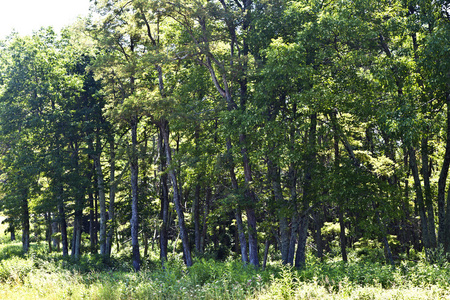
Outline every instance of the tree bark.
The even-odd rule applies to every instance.
[[[429,248],[436,248],[437,244],[436,238],[435,223],[433,204],[431,192],[430,179],[429,155],[428,144],[428,138],[424,137],[421,144],[422,152],[422,170],[424,182],[425,208],[427,212],[427,219],[428,225],[427,223],[429,242]]]
[[[138,119],[135,115],[130,122],[131,132],[131,151],[130,156],[131,178],[131,192],[132,190],[131,208],[132,214],[130,222],[131,228],[132,250],[132,261],[133,267],[135,271],[140,271],[140,258],[138,234],[139,227],[138,218],[138,171],[137,134]]]
[[[418,205],[420,218],[422,227],[422,240],[425,248],[428,249],[430,248],[429,232],[428,227],[428,220],[426,215],[421,184],[416,158],[416,152],[413,147],[409,147],[409,155],[410,159],[409,161],[414,180],[414,184],[416,192],[416,200]]]
[[[107,221],[105,192],[104,183],[104,178],[100,158],[101,154],[100,137],[97,131],[96,153],[93,157],[97,178],[98,197],[100,209],[100,226],[99,230],[100,240],[100,254],[103,256],[108,256],[107,250],[106,237],[106,225]]]
[[[57,193],[58,192],[57,198],[58,196],[58,206],[59,220],[61,233],[62,249],[63,255],[64,257],[68,256],[68,245],[67,228],[67,224],[66,220],[64,203],[63,192],[63,187],[58,183]]]
[[[160,215],[162,222],[160,230],[160,257],[163,267],[168,258],[168,252],[167,248],[168,244],[168,238],[169,216],[169,198],[168,181],[168,177],[166,171],[166,161],[165,147],[164,145],[162,128],[160,126],[159,131],[158,140],[158,144],[160,159],[160,163],[159,168],[161,173],[160,184],[160,200],[161,204],[160,211]]]
[[[211,198],[211,194],[212,192],[210,187],[207,187],[206,190],[205,201],[205,205],[203,219],[202,231],[201,236],[200,245],[201,253],[203,253],[205,248],[206,239],[207,231],[207,221],[209,213],[209,209]]]
[[[169,124],[167,120],[161,119],[159,123],[163,137],[164,144],[165,148],[167,165],[169,169],[169,176],[171,180],[173,189],[173,200],[176,212],[178,216],[180,235],[182,242],[184,258],[185,262],[188,267],[192,266],[193,262],[192,261],[187,230],[185,225],[184,214],[182,208],[178,185],[176,172],[172,164],[172,160],[171,151],[169,140]]]
[[[115,175],[115,143],[113,134],[109,135],[110,153],[110,182],[109,199],[109,203],[108,218],[109,228],[106,239],[106,253],[109,258],[110,256],[113,242],[115,217],[115,193],[117,185]]]
[[[21,213],[22,227],[22,243],[23,251],[24,253],[28,253],[30,246],[30,223],[29,218],[30,218],[29,214],[28,199],[28,192],[26,188],[25,188],[22,193]]]
[[[444,249],[449,253],[450,249],[447,244],[446,246],[445,240],[448,235],[446,217],[445,201],[446,185],[450,163],[450,93],[449,93],[446,100],[447,110],[446,133],[447,131],[446,144],[446,148],[442,165],[439,177],[438,186],[438,195],[437,199],[438,205],[439,226],[438,233],[438,244],[444,245]]]

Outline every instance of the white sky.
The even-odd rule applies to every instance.
[[[0,39],[4,39],[8,35],[15,29],[21,35],[29,35],[43,27],[52,26],[57,33],[61,28],[71,24],[76,20],[78,16],[87,16],[89,12],[89,8],[90,4],[89,0],[0,0]]]

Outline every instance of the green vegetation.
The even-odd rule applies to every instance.
[[[92,0],[92,14],[57,33],[51,28],[42,28],[27,37],[14,34],[0,42],[0,208],[6,233],[0,237],[3,297],[40,297],[32,292],[55,298],[138,298],[154,296],[164,298],[296,298],[446,297],[450,246],[450,0],[192,0]]]
[[[157,263],[156,258],[145,260],[139,273],[134,272],[128,258],[115,259],[106,263],[102,261],[100,256],[84,256],[80,261],[64,258],[59,254],[51,255],[45,253],[45,245],[33,245],[27,255],[22,255],[20,244],[9,243],[0,246],[0,298],[5,299],[190,299],[203,299],[442,299],[450,296],[450,270],[448,262],[441,265],[427,263],[423,254],[418,254],[418,261],[405,261],[397,265],[395,269],[390,266],[353,256],[351,264],[329,259],[321,262],[313,255],[308,255],[306,267],[302,270],[283,265],[279,262],[270,262],[265,270],[257,270],[250,266],[245,266],[240,262],[231,260],[222,262],[209,259],[198,259],[192,267],[187,268],[182,261],[180,256],[175,256],[168,261],[164,269]],[[357,255],[354,251],[350,251],[349,256]]]

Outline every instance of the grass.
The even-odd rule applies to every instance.
[[[277,261],[270,263],[265,270],[258,270],[234,260],[220,262],[210,259],[197,259],[194,266],[186,269],[179,254],[172,256],[163,270],[158,261],[157,252],[144,262],[140,273],[133,272],[127,256],[113,258],[106,262],[96,255],[85,255],[78,261],[63,257],[57,253],[47,254],[45,244],[32,244],[31,251],[26,256],[22,252],[20,242],[11,242],[2,235],[0,228],[0,299],[244,299],[445,299],[450,299],[450,265],[445,258],[435,263],[428,262],[423,253],[416,254],[415,261],[404,260],[394,268],[377,261],[377,252],[366,252],[364,257],[357,250],[349,253],[350,263],[341,263],[337,257],[331,257],[324,261],[320,261],[310,254],[307,260],[307,266],[302,270],[282,265]]]
[[[27,256],[20,253],[20,243],[0,244],[0,299],[450,299],[450,269],[447,262],[441,265],[431,264],[424,260],[417,262],[404,261],[393,270],[390,266],[365,260],[356,260],[347,264],[337,261],[320,262],[312,256],[308,257],[307,267],[301,271],[273,262],[264,270],[257,270],[233,260],[219,262],[212,260],[200,259],[189,269],[184,266],[179,256],[173,256],[163,270],[156,260],[146,260],[140,273],[133,272],[127,258],[115,259],[106,263],[97,256],[85,255],[80,261],[74,262],[70,258],[64,259],[58,254],[45,254],[45,245],[33,245],[32,250]]]

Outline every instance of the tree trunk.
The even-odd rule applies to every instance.
[[[109,203],[108,218],[109,228],[108,233],[106,239],[106,253],[108,257],[111,255],[111,251],[112,247],[114,233],[115,213],[115,198],[116,184],[115,179],[116,181],[115,174],[115,145],[114,136],[111,134],[109,138],[110,148],[110,180]]]
[[[436,248],[437,244],[436,238],[435,223],[433,204],[432,195],[431,196],[430,175],[431,172],[429,164],[428,141],[428,138],[424,137],[421,144],[422,152],[422,169],[424,184],[425,203],[425,208],[427,212],[427,219],[428,223],[427,226],[428,230],[429,244],[430,248]]]
[[[168,257],[168,252],[167,248],[168,244],[168,238],[169,216],[169,198],[168,181],[168,177],[166,171],[166,163],[165,150],[163,138],[162,128],[159,128],[158,143],[159,152],[160,158],[160,164],[159,168],[161,173],[160,184],[160,196],[161,208],[160,215],[162,222],[160,230],[160,257],[162,265],[167,261]]]
[[[304,267],[306,262],[306,248],[307,232],[309,221],[309,215],[305,215],[300,218],[300,228],[298,236],[298,243],[296,255],[295,260],[295,266],[298,270]]]
[[[317,249],[317,257],[320,259],[322,259],[323,255],[323,246],[322,233],[321,231],[323,226],[323,222],[321,214],[316,212],[317,213],[314,213],[315,236],[315,241]]]
[[[89,206],[89,226],[90,244],[90,248],[91,254],[94,254],[96,249],[95,238],[96,233],[95,230],[95,225],[94,206],[94,196],[92,191],[91,190],[88,192]]]
[[[416,192],[416,200],[418,205],[420,218],[422,227],[422,238],[424,246],[427,249],[431,248],[430,247],[429,233],[428,226],[428,221],[425,210],[422,191],[421,182],[419,177],[419,173],[417,165],[416,156],[416,152],[414,148],[410,146],[409,151],[409,155],[410,159],[409,161],[414,180],[414,184]]]
[[[171,180],[173,189],[173,200],[176,212],[177,212],[180,230],[180,235],[182,242],[184,258],[185,262],[188,267],[193,265],[192,261],[187,230],[185,224],[184,215],[181,204],[181,198],[179,194],[179,190],[177,180],[176,172],[172,165],[172,161],[171,150],[169,140],[169,125],[167,120],[161,118],[160,125],[164,143],[166,155],[167,166],[169,169],[169,176]]]
[[[241,252],[241,258],[243,263],[246,264],[249,262],[247,250],[247,242],[244,228],[242,220],[242,214],[240,206],[240,203],[237,203],[237,207],[235,209],[235,214],[236,222],[238,233],[239,241]],[[238,193],[239,189],[234,169],[235,168],[234,164],[234,160],[232,154],[232,147],[231,142],[228,138],[226,142],[227,147],[227,151],[230,159],[229,164],[229,170],[231,181],[232,187],[235,193]]]
[[[58,232],[59,232],[58,224],[57,220],[54,220],[54,216],[51,215],[51,217],[52,235]],[[60,250],[60,238],[56,237],[52,237],[53,248],[56,248],[56,251],[59,252]]]
[[[438,205],[439,227],[438,232],[438,240],[439,244],[444,245],[444,249],[449,253],[450,249],[447,244],[446,246],[445,240],[448,235],[446,217],[445,202],[446,184],[450,163],[450,92],[447,96],[447,113],[446,130],[447,134],[446,139],[446,148],[443,161],[438,183],[438,195],[437,199]]]
[[[346,238],[345,231],[344,214],[341,205],[339,205],[338,208],[339,217],[340,231],[340,243],[342,259],[345,263],[346,262],[348,261],[346,247]]]
[[[133,267],[135,271],[140,271],[140,255],[139,251],[138,228],[138,170],[137,135],[137,131],[138,121],[135,115],[130,122],[131,132],[131,151],[130,156],[131,178],[131,192],[132,190],[131,208],[132,214],[130,222],[131,228],[132,250],[132,261]]]
[[[269,239],[266,239],[265,244],[264,254],[263,263],[262,269],[265,270],[267,262],[268,254],[269,253],[270,241]]]
[[[201,184],[197,183],[195,189],[194,199],[193,204],[193,212],[194,230],[194,234],[195,246],[197,253],[201,253],[200,242],[200,214],[199,209],[200,203],[200,185]],[[197,182],[199,182],[200,178],[200,174],[197,177]]]
[[[288,263],[289,245],[289,226],[288,221],[286,216],[288,213],[285,201],[283,196],[282,191],[279,168],[269,159],[267,160],[268,176],[270,181],[272,185],[273,194],[275,199],[275,203],[278,208],[279,227],[280,233],[280,244],[282,261],[283,265]]]
[[[244,193],[247,200],[248,198],[250,203],[245,208],[247,216],[248,233],[249,251],[249,263],[258,268],[259,264],[258,252],[257,229],[257,223],[255,209],[256,204],[257,200],[254,191],[250,187],[253,180],[251,168],[247,153],[247,150],[245,146],[246,136],[241,133],[239,138],[241,146],[241,152],[243,161],[244,175],[244,179],[247,187]]]
[[[62,186],[58,184],[59,185],[58,190],[58,206],[59,220],[61,233],[62,249],[63,255],[64,257],[68,256],[68,246],[67,227],[64,204],[63,193],[63,188]]]
[[[106,209],[106,204],[104,184],[104,178],[100,160],[100,154],[98,153],[94,157],[94,163],[97,175],[97,179],[98,195],[100,210],[100,229],[99,233],[100,237],[100,254],[103,256],[107,256],[106,233],[106,224],[107,220]]]
[[[22,241],[23,251],[24,253],[28,253],[30,245],[30,225],[29,216],[28,197],[28,193],[27,189],[24,189],[22,195],[21,211],[22,229]]]
[[[47,212],[43,214],[46,222],[47,227],[46,232],[46,239],[48,244],[49,252],[50,253],[53,251],[52,246],[52,236],[53,232],[52,231],[52,227],[51,212]]]
[[[292,163],[289,168],[289,176],[290,200],[294,205],[294,212],[291,219],[291,230],[289,242],[288,259],[287,263],[292,266],[294,265],[295,249],[297,242],[297,238],[298,230],[300,222],[300,219],[298,215],[297,200],[297,177],[295,169]]]
[[[212,192],[210,187],[207,187],[206,190],[205,201],[205,205],[203,218],[202,233],[201,232],[200,247],[201,253],[203,253],[205,248],[206,239],[207,231],[207,222],[209,213],[209,209],[211,197]],[[246,243],[243,244],[246,245]],[[242,219],[241,222],[242,224]],[[244,238],[245,240],[245,235]]]

